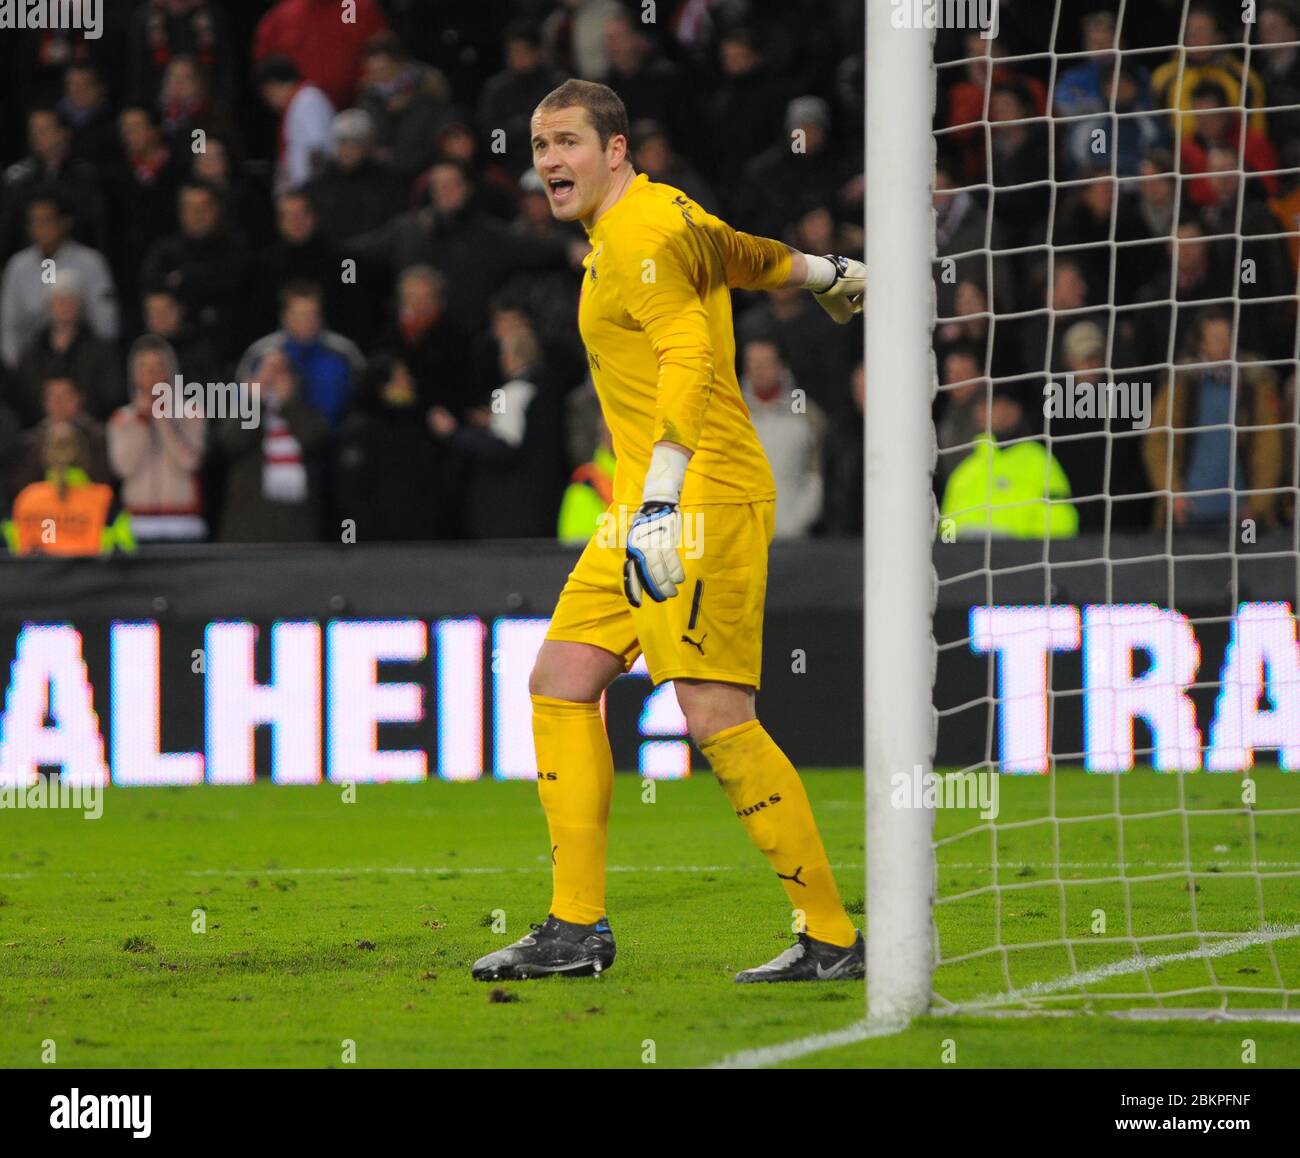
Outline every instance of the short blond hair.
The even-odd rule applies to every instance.
[[[601,149],[606,148],[611,137],[622,134],[626,140],[630,137],[628,114],[623,101],[614,90],[604,84],[571,78],[547,94],[537,106],[536,111],[552,112],[567,108],[580,107],[586,110],[590,121],[597,133]]]

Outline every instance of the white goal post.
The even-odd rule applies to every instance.
[[[1051,0],[1008,4],[982,41],[935,32],[933,13],[996,13],[997,0],[871,0],[866,4],[864,635],[867,1018],[886,1024],[937,1013],[1109,1012],[1124,1016],[1300,1017],[1300,308],[1300,0],[1165,0]],[[936,768],[991,786],[991,811],[932,797]],[[953,289],[939,283],[946,265],[963,271]]]
[[[864,602],[866,819],[867,1003],[870,1018],[890,1020],[924,1014],[931,996],[931,915],[934,863],[929,809],[891,809],[892,778],[897,772],[920,776],[931,769],[935,729],[931,699],[934,659],[931,619],[935,588],[931,558],[935,519],[931,480],[934,440],[931,413],[933,295],[930,268],[934,232],[931,199],[934,169],[932,123],[935,95],[932,30],[892,28],[890,3],[874,2],[866,5],[866,330]]]

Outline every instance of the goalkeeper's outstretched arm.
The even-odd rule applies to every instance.
[[[786,285],[809,289],[822,307],[838,324],[845,324],[862,311],[865,292],[866,267],[862,262],[838,255],[815,256],[791,249],[791,269]]]
[[[862,311],[865,292],[866,267],[862,262],[842,256],[805,254],[779,241],[738,231],[714,215],[705,214],[702,222],[721,255],[729,287],[750,290],[769,290],[789,286],[809,289],[818,302],[837,323],[845,324]]]

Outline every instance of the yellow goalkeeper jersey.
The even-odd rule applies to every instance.
[[[678,443],[693,452],[685,478],[681,504],[753,502],[775,498],[774,478],[742,397],[735,371],[735,347],[730,288],[762,290],[780,287],[789,277],[791,254],[782,243],[736,231],[673,187],[637,174],[624,194],[588,231],[592,249],[585,259],[578,323],[617,460],[613,502],[638,507],[653,446],[660,439]]]

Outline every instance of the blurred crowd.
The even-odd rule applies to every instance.
[[[800,4],[690,0],[661,4],[647,23],[644,5],[618,0],[358,0],[351,6],[332,0],[120,0],[104,6],[105,35],[31,31],[0,36],[0,60],[17,114],[0,136],[0,496],[10,548],[23,553],[105,549],[152,541],[293,542],[590,536],[614,467],[575,322],[585,231],[554,221],[530,160],[529,117],[538,100],[569,75],[611,84],[628,105],[634,168],[680,188],[741,230],[780,238],[808,252],[862,255],[863,23],[856,0]],[[779,480],[782,535],[860,534],[863,381],[861,327],[836,327],[803,290],[735,295],[739,374]]]
[[[575,323],[585,231],[554,221],[530,160],[529,113],[566,76],[608,82],[629,107],[633,164],[742,228],[813,252],[863,256],[864,13],[857,0],[677,0],[648,11],[630,0],[358,0],[351,8],[330,0],[128,0],[105,7],[105,36],[29,31],[0,36],[0,59],[17,113],[0,127],[0,499],[11,549],[45,551],[49,512],[74,510],[106,548],[142,541],[365,541],[587,536],[608,499],[614,462]],[[1300,13],[1295,0],[1260,0],[1249,21],[1235,0],[1001,2],[998,36],[941,30],[936,115],[936,499],[955,527],[1011,535],[1222,526],[1248,517],[1260,528],[1294,520],[1300,176]],[[861,534],[865,379],[860,327],[835,327],[803,290],[735,294],[738,375],[778,481],[780,537]],[[1127,412],[1048,411],[1053,382],[1105,392],[1132,385]],[[250,384],[257,385],[258,420],[245,420]],[[195,385],[159,401],[158,382]]]
[[[935,342],[940,388],[935,410],[939,452],[936,489],[954,526],[1032,537],[1092,531],[1263,529],[1295,518],[1297,260],[1300,250],[1300,8],[1291,0],[1262,0],[1256,5],[1156,0],[1141,4],[1064,3],[1057,5],[1003,2],[998,37],[943,33],[936,123],[937,311]]]

